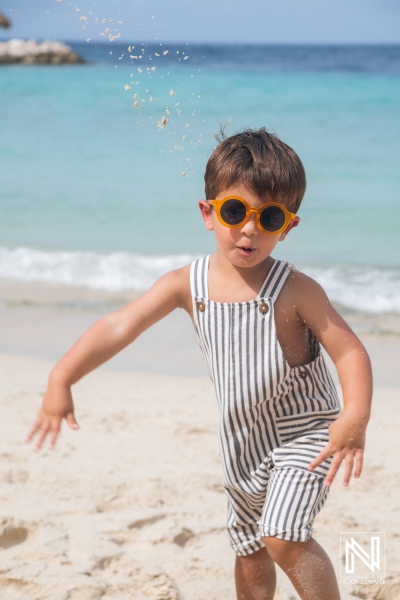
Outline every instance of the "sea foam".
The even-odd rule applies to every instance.
[[[78,251],[46,251],[24,247],[12,249],[0,247],[0,278],[12,279],[24,282],[43,282],[84,287],[115,292],[130,290],[142,291],[147,289],[164,273],[190,263],[197,257],[187,254],[158,256],[142,255],[124,252],[106,254]],[[304,265],[297,265],[301,271],[311,276],[321,284],[332,301],[347,309],[374,314],[387,313],[400,313],[400,270],[392,268],[384,268],[336,265],[327,267]]]
[[[28,282],[41,282],[81,286],[90,288],[115,292],[127,290],[137,290],[142,291],[150,287],[160,276],[169,271],[183,266],[191,262],[193,257],[186,255],[156,256],[148,256],[119,252],[106,254],[78,251],[57,251],[51,252],[23,247],[9,249],[2,247],[0,251],[0,277]]]

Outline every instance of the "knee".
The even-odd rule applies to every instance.
[[[284,540],[274,537],[263,537],[263,542],[271,559],[282,568],[286,565],[295,563],[305,548],[304,547],[305,542],[297,542]]]
[[[263,548],[249,555],[243,556],[236,556],[236,568],[241,571],[245,573],[256,571],[260,569],[260,565],[265,565],[270,559],[266,548]]]

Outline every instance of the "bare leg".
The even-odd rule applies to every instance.
[[[271,557],[287,574],[302,600],[340,600],[340,595],[336,578],[332,564],[328,556],[319,544],[311,538],[306,542],[294,542],[281,540],[273,537],[267,537],[263,540]]]
[[[235,567],[235,580],[236,584],[237,600],[273,600],[276,586],[276,578],[275,565],[265,548],[247,556],[237,556]]]

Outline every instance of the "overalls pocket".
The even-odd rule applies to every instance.
[[[287,443],[298,437],[305,435],[310,432],[323,429],[327,429],[337,418],[340,414],[340,408],[338,407],[329,409],[300,413],[276,418],[276,426],[279,437],[282,444]]]

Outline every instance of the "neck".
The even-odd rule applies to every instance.
[[[274,262],[273,258],[269,256],[262,262],[250,267],[241,267],[233,264],[217,251],[211,256],[208,280],[210,298],[217,301],[226,302],[239,302],[252,300],[258,295],[265,280]]]

